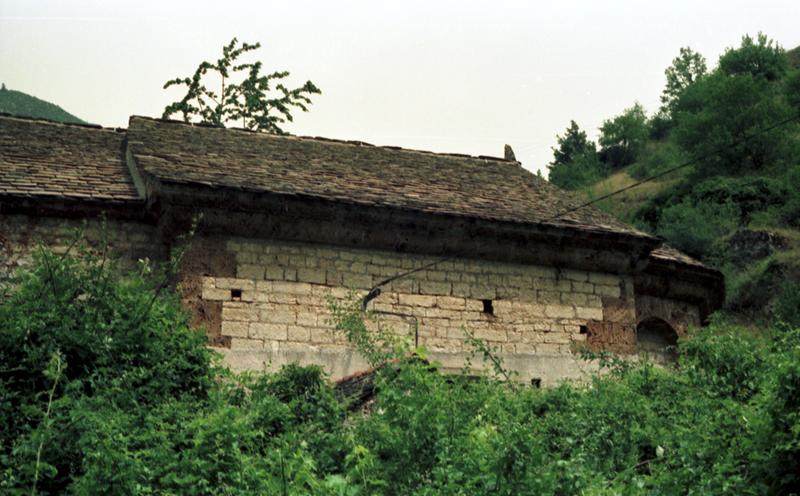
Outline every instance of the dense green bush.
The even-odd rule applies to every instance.
[[[800,162],[788,171],[785,177],[785,181],[789,188],[790,192],[785,203],[777,209],[779,217],[779,221],[778,225],[782,224],[796,228],[800,228]]]
[[[43,252],[8,300],[2,302],[0,401],[3,443],[0,455],[0,492],[7,494],[315,494],[319,495],[714,494],[786,494],[799,489],[796,469],[800,446],[800,328],[776,327],[774,341],[720,323],[680,344],[681,360],[675,369],[611,360],[607,372],[590,377],[586,385],[565,384],[545,391],[497,379],[509,375],[498,356],[475,339],[476,351],[489,359],[486,375],[474,378],[439,374],[437,364],[425,361],[426,352],[389,337],[390,329],[366,324],[357,304],[334,307],[334,323],[376,365],[376,396],[366,409],[348,413],[320,368],[291,365],[276,373],[235,374],[212,366],[201,334],[189,329],[174,296],[139,273],[120,278],[101,257],[76,258]]]
[[[800,281],[793,279],[787,279],[782,283],[777,299],[776,297],[774,313],[776,319],[793,327],[800,328]]]
[[[734,204],[739,211],[740,222],[744,224],[748,222],[754,213],[763,211],[775,206],[784,205],[790,195],[787,183],[780,178],[757,176],[747,176],[743,177],[719,177],[697,183],[692,190],[690,197],[695,203],[726,204]]]
[[[99,397],[113,391],[112,403],[118,408],[141,408],[173,398],[203,399],[214,382],[210,356],[203,333],[190,329],[173,293],[155,290],[143,275],[149,268],[123,278],[118,277],[113,259],[83,249],[82,257],[60,256],[45,250],[36,252],[33,269],[22,274],[19,286],[0,306],[0,363],[4,364],[0,378],[0,458],[15,460],[17,455],[41,445],[45,447],[41,461],[42,489],[59,486],[80,472],[80,434],[85,417],[73,418],[74,405],[84,405],[82,398]],[[74,436],[51,427],[58,417],[75,432]]]
[[[564,189],[571,190],[575,190],[598,181],[607,175],[607,168],[605,164],[599,160],[596,153],[592,152],[575,157],[568,163],[551,166],[549,170],[548,180],[552,183]]]
[[[761,383],[760,375],[763,369],[764,354],[757,342],[743,334],[732,329],[730,333],[720,335],[707,332],[701,333],[682,345],[682,359],[683,371],[691,382],[704,388],[707,394],[719,397],[728,397],[741,400],[747,400],[757,393]]]
[[[733,203],[711,203],[685,201],[662,210],[657,233],[662,236],[673,246],[697,258],[702,258],[708,252],[715,241],[722,236],[731,232],[739,225],[739,214],[737,206]]]
[[[661,143],[651,143],[646,146],[642,155],[636,163],[632,165],[629,171],[630,175],[636,179],[642,179],[662,173],[670,169],[682,164],[686,161],[686,157],[678,146],[668,141]]]
[[[646,144],[650,134],[647,115],[641,104],[637,103],[630,108],[624,110],[622,114],[611,119],[605,120],[600,127],[600,135],[598,139],[600,159],[612,170],[634,163],[640,155]]]

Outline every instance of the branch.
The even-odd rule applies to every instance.
[[[54,360],[56,363],[56,370],[53,385],[49,393],[48,403],[43,421],[45,424],[45,432],[48,427],[46,423],[49,419],[54,396],[62,371],[62,361],[60,352],[56,351],[51,358],[51,365]],[[36,488],[38,480],[41,461],[41,457],[44,441],[44,432],[42,434],[37,451],[34,476],[31,494],[36,495]]]

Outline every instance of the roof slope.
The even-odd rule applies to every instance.
[[[291,195],[301,195],[359,204],[400,208],[435,214],[445,214],[519,223],[542,223],[645,238],[649,236],[594,208],[584,208],[554,221],[551,217],[583,203],[581,199],[559,189],[521,167],[519,163],[490,158],[442,154],[323,139],[275,135],[194,125],[134,116],[129,122],[128,137],[130,149],[139,169],[160,181]]]
[[[698,260],[668,245],[664,244],[650,253],[650,254],[653,259],[689,266],[704,270],[710,269]]]
[[[111,202],[124,202],[140,199],[135,188],[124,160],[124,133],[113,130],[80,125],[74,125],[6,116],[0,116],[0,194],[18,197],[41,197]]]

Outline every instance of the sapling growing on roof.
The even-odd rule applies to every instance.
[[[162,118],[169,118],[175,114],[180,114],[185,122],[196,122],[221,127],[229,123],[239,123],[245,129],[276,134],[286,134],[281,126],[286,122],[294,120],[291,113],[293,107],[306,111],[311,103],[310,95],[322,93],[310,80],[296,89],[289,89],[280,81],[289,76],[289,71],[278,71],[265,75],[261,74],[262,62],[246,63],[237,63],[238,58],[243,54],[260,48],[260,44],[239,43],[235,37],[223,49],[222,57],[215,62],[202,62],[191,77],[177,78],[165,82],[164,89],[174,86],[187,86],[187,91],[183,98],[165,107]],[[220,84],[218,92],[205,87],[210,72],[218,72]],[[244,79],[237,83],[234,77],[243,73]]]

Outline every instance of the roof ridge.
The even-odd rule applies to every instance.
[[[0,111],[0,118],[10,118],[20,120],[45,123],[61,126],[74,127],[79,127],[92,129],[96,129],[118,133],[123,133],[127,131],[127,128],[113,127],[107,127],[97,124],[87,123],[64,122],[42,117],[23,116]]]
[[[521,166],[521,162],[514,160],[508,160],[502,157],[497,157],[486,155],[474,155],[452,152],[439,152],[410,148],[406,148],[395,145],[376,145],[359,140],[354,140],[305,135],[261,133],[254,130],[238,127],[222,127],[201,123],[187,122],[179,120],[159,118],[137,115],[130,115],[129,122],[135,118],[157,122],[182,125],[192,127],[209,128],[227,131],[242,132],[255,135],[265,135],[271,138],[295,139],[307,141],[326,142],[359,147],[363,146],[367,147],[425,154],[429,155],[459,158],[467,158],[477,160],[492,161]]]

